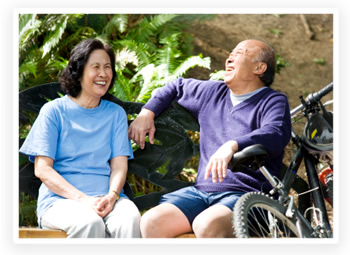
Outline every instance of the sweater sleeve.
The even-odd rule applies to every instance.
[[[178,103],[189,111],[198,119],[198,114],[203,106],[208,96],[211,87],[216,82],[208,81],[204,81],[193,79],[188,79],[180,78],[168,83],[164,86],[158,89],[154,94],[150,100],[145,104],[144,108],[151,110],[157,116],[162,112],[171,106],[173,101]]]
[[[288,143],[290,139],[291,135],[291,126],[290,111],[288,102],[286,96],[282,94],[277,94],[268,99],[263,106],[259,117],[260,127],[252,132],[236,139],[240,150],[241,150],[248,146],[255,144],[262,144],[267,150],[271,158],[280,154]]]

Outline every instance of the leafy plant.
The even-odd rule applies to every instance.
[[[275,72],[278,74],[280,74],[280,71],[284,68],[291,65],[290,63],[286,61],[281,57],[279,53],[277,53],[276,56],[276,63]]]
[[[70,45],[79,41],[85,36],[93,36],[92,30],[87,29],[79,29],[69,37],[67,31],[72,24],[73,24],[83,15],[77,14],[69,14],[61,15],[55,14],[51,15],[21,14],[19,16],[19,86],[20,90],[36,85],[57,80],[57,74],[67,65],[67,56],[69,52],[65,53]]]
[[[323,58],[314,58],[313,61],[314,63],[320,65],[324,65],[325,63],[325,59]]]
[[[192,49],[192,39],[187,34],[185,30],[186,23],[179,21],[186,15],[161,14],[148,17],[145,16],[138,20],[139,25],[131,27],[129,31],[121,35],[119,40],[111,42],[117,53],[117,79],[112,93],[119,98],[124,100],[131,101],[146,102],[149,98],[151,93],[154,89],[162,86],[167,82],[177,78],[183,75],[191,68],[195,66],[210,68],[210,59],[199,56],[190,56]],[[196,18],[201,16],[192,15]]]
[[[276,36],[276,37],[280,37],[282,33],[280,29],[275,28],[271,28],[270,30],[269,28],[269,32],[270,32]]]
[[[25,194],[26,193],[21,192],[20,194],[19,205],[19,226],[37,226],[36,203],[36,200],[34,199],[30,196]]]

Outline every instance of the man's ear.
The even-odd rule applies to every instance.
[[[255,67],[253,73],[258,75],[262,74],[266,71],[267,67],[267,64],[263,62],[257,62]]]

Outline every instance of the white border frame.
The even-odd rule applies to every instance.
[[[334,57],[333,61],[334,65],[334,79],[335,87],[334,92],[335,108],[335,113],[339,112],[339,98],[338,94],[339,92],[337,84],[339,84],[338,72],[339,68],[339,52],[338,48],[339,44],[339,33],[338,29],[339,25],[338,9],[332,8],[302,9],[282,9],[284,8],[269,9],[265,8],[261,9],[215,9],[209,9],[205,8],[201,9],[193,9],[163,8],[155,9],[150,8],[136,9],[132,8],[112,9],[94,9],[88,8],[68,9],[64,8],[54,9],[16,9],[14,13],[14,31],[13,54],[15,57],[13,72],[14,84],[18,84],[18,67],[16,59],[18,59],[18,53],[16,49],[18,42],[15,35],[18,35],[18,23],[15,16],[20,13],[86,13],[199,13],[214,13],[239,14],[284,13],[288,14],[303,13],[321,14],[322,13],[333,13],[334,21]],[[113,244],[117,243],[136,244],[134,243],[147,244],[185,244],[190,243],[213,244],[235,244],[239,243],[246,244],[286,244],[295,243],[294,241],[286,240],[275,242],[254,240],[256,241],[247,240],[233,239],[226,240],[222,239],[196,240],[174,239],[168,240],[158,239],[144,240],[133,239],[120,242],[114,240]],[[78,241],[72,241],[68,239],[62,241],[56,239],[47,241],[32,239],[28,242],[23,239],[19,240],[16,236],[18,233],[18,224],[14,226],[14,240],[16,243],[31,243],[35,244],[42,243],[67,243],[67,240],[71,243],[86,244],[87,242],[82,240]],[[324,239],[320,242],[317,240],[298,240],[297,243],[318,244],[328,244],[337,243],[339,239],[339,232],[335,231],[333,239],[329,241]],[[14,188],[13,197],[13,201],[18,201],[18,173],[13,171]],[[18,86],[14,86],[14,108],[18,107]],[[13,140],[15,155],[18,147],[18,135],[16,130],[14,133]],[[13,123],[16,128],[18,125],[18,109],[14,109],[12,116],[15,116]],[[89,244],[99,244],[112,243],[104,240],[88,240]],[[335,209],[335,229],[339,229],[339,212]],[[339,158],[338,149],[336,146],[335,151],[335,164],[339,165]],[[18,160],[14,156],[13,169],[18,169]],[[14,212],[18,212],[18,203],[14,202]],[[339,115],[335,114],[335,123],[339,123]],[[339,142],[339,137],[335,133],[335,143]],[[334,183],[339,184],[337,177]],[[339,193],[337,188],[335,195]],[[339,204],[335,199],[335,205]]]

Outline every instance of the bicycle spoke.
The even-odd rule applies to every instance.
[[[286,225],[284,221],[278,219],[275,214],[267,211],[263,208],[257,207],[252,207],[248,214],[249,216],[247,222],[247,227],[249,231],[259,237],[268,238],[284,238],[291,237],[291,232],[290,228]]]
[[[268,236],[268,233],[263,227],[259,221],[258,217],[256,216],[254,210],[250,211],[248,215],[249,215],[247,225],[248,223],[248,229],[252,231],[257,235],[259,236],[263,235],[264,239],[266,236],[264,235],[264,231]],[[259,227],[260,231],[255,227],[257,225]],[[249,219],[254,219],[254,222],[253,222]]]

